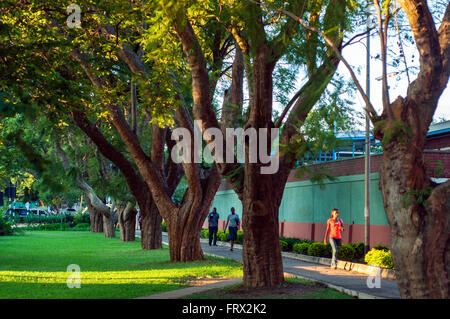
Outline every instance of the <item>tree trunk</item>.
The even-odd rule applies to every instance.
[[[136,216],[137,212],[133,204],[127,203],[126,207],[121,207],[118,213],[118,217],[120,232],[120,240],[124,242],[131,241],[135,241],[135,234]]]
[[[114,225],[117,219],[114,213],[111,210],[110,216],[105,215],[107,214],[102,214],[103,220],[104,237],[107,238],[114,238],[115,236],[115,229]]]
[[[284,281],[284,275],[279,241],[278,222],[278,213],[282,191],[274,189],[274,180],[272,174],[261,174],[262,163],[250,163],[249,150],[250,142],[246,142],[246,161],[244,169],[244,189],[242,198],[243,210],[243,228],[245,235],[245,240],[243,250],[244,284],[250,287],[268,287],[278,285]],[[255,57],[253,70],[254,84],[254,97],[247,126],[255,128],[259,131],[262,128],[268,128],[268,134],[273,127],[272,116],[272,94],[273,90],[272,75],[274,64],[269,62],[270,56],[266,48],[262,48]],[[270,137],[268,137],[268,150],[263,150],[266,154],[270,154],[271,146]],[[257,145],[259,151],[260,145],[258,137]]]
[[[155,204],[151,201],[144,206],[140,207],[142,228],[141,231],[141,245],[142,249],[148,250],[155,249],[162,249],[162,227],[161,229],[162,218]]]
[[[385,146],[380,171],[380,187],[383,195],[385,210],[391,229],[391,248],[393,260],[396,271],[396,279],[402,298],[449,298],[450,258],[450,213],[450,181],[437,186],[432,183],[426,175],[423,160],[422,152],[425,138],[425,134],[416,131],[415,137],[410,142],[414,147],[393,141]],[[416,138],[422,136],[421,140]]]
[[[103,221],[102,214],[92,206],[88,196],[86,196],[86,202],[87,204],[90,217],[90,231],[93,233],[102,233],[103,231]]]
[[[279,206],[270,200],[270,195],[266,194],[266,200],[254,201],[247,199],[243,200],[243,229],[245,236],[242,255],[243,259],[244,276],[243,280],[245,284],[250,287],[268,287],[277,285],[284,281],[284,276],[279,239],[278,220],[278,212]]]
[[[198,209],[196,213],[190,213],[190,218],[179,218],[180,215],[187,217],[188,214],[172,214],[166,221],[167,231],[168,231],[170,254],[171,261],[176,262],[184,262],[189,261],[202,260],[204,257],[200,242],[200,235],[201,226],[205,218],[200,218],[205,214],[200,214]],[[193,209],[192,205],[189,209]]]

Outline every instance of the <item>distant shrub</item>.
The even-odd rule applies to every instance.
[[[78,213],[74,215],[73,216],[73,220],[74,224],[78,225],[79,224],[85,224],[85,223],[89,224],[90,222],[90,217],[89,213]]]
[[[382,250],[386,252],[390,250],[389,249],[388,247],[381,244],[379,244],[375,246],[374,245],[373,249],[380,250]]]
[[[167,232],[167,227],[165,221],[163,220],[161,224],[162,232]]]
[[[0,215],[0,236],[4,236],[13,235],[14,233],[13,223],[9,221],[7,217],[1,212]]]
[[[288,251],[293,251],[293,246],[298,243],[302,243],[304,240],[296,238],[280,237],[280,240],[282,240],[288,244],[287,252]]]
[[[289,246],[287,242],[282,240],[279,240],[281,249],[283,251],[288,251]]]
[[[369,265],[377,266],[383,268],[394,269],[394,266],[390,250],[386,251],[382,249],[378,249],[372,248],[372,250],[367,253],[365,257],[365,262]]]
[[[89,231],[90,229],[90,224],[88,223],[79,223],[75,225],[72,229],[72,230],[77,231]]]
[[[301,242],[303,243],[297,243],[293,245],[293,251],[295,251],[297,253],[307,255],[309,247],[312,244],[305,242]]]
[[[239,230],[237,232],[237,238],[235,242],[238,244],[243,245],[244,239],[244,235],[243,231]]]
[[[51,230],[57,230],[55,231],[62,230],[66,230],[70,229],[70,227],[69,223],[57,223],[59,224],[53,223],[55,224],[44,224],[32,226],[29,226],[25,227],[25,230],[32,230],[30,231],[38,230],[42,230],[40,231],[46,230],[44,231]]]
[[[350,244],[355,250],[355,254],[354,258],[355,260],[359,260],[363,258],[364,256],[364,243],[360,242],[358,243],[350,243]]]
[[[205,239],[209,238],[209,230],[207,229],[201,229],[200,234],[200,238],[204,238]]]
[[[326,257],[327,255],[327,248],[323,242],[315,242],[311,244],[308,249],[308,255],[319,257]]]
[[[342,244],[338,249],[337,259],[348,261],[353,261],[355,257],[356,253],[355,249],[352,245],[348,244]]]
[[[229,238],[229,232],[227,229],[225,233],[223,230],[218,230],[217,235],[217,239],[220,241],[226,242],[230,241]]]

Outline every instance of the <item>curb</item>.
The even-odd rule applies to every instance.
[[[387,299],[385,298],[384,298],[372,295],[354,290],[349,289],[331,284],[318,280],[294,274],[288,272],[284,272],[285,276],[289,278],[289,277],[293,278],[291,277],[307,280],[312,282],[319,283],[343,293],[353,297],[355,297],[359,299]]]
[[[337,267],[339,269],[361,273],[372,276],[378,275],[382,278],[386,279],[395,280],[395,271],[391,269],[384,269],[376,266],[372,266],[363,264],[346,261],[338,260]],[[331,258],[318,257],[286,252],[282,252],[282,256],[293,259],[330,266],[331,264]]]

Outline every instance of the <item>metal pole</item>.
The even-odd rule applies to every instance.
[[[365,206],[364,210],[365,230],[365,254],[370,250],[370,121],[367,110],[365,116],[366,120],[365,133]],[[367,49],[366,58],[366,93],[370,100],[370,10],[368,5],[367,12],[367,22],[366,26],[367,30],[366,49]]]

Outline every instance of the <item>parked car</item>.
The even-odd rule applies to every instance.
[[[12,209],[14,208],[9,208],[6,213],[7,216],[16,217],[20,217],[19,222],[23,222],[23,217],[27,216],[29,213],[30,212],[23,208],[18,208]]]
[[[31,209],[30,212],[36,215],[43,216],[48,216],[49,214],[48,212],[42,209],[38,209],[34,208],[35,209]]]

